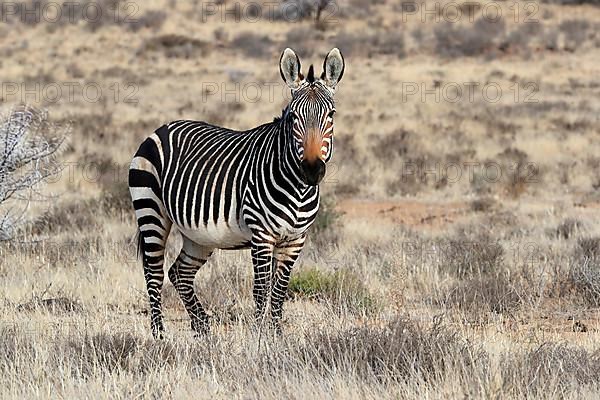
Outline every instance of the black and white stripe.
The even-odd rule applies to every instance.
[[[183,235],[183,248],[167,275],[176,288],[190,316],[193,330],[202,334],[208,330],[208,317],[194,293],[193,282],[196,273],[215,249],[237,249],[250,247],[254,266],[254,295],[257,319],[263,319],[270,291],[272,319],[278,329],[284,299],[292,268],[302,249],[308,229],[315,219],[319,206],[319,182],[323,176],[326,162],[331,156],[333,132],[334,88],[343,71],[343,58],[336,48],[326,57],[324,74],[315,80],[312,65],[306,79],[301,76],[299,59],[292,50],[286,49],[281,58],[280,67],[285,80],[292,89],[292,99],[281,118],[247,131],[236,131],[196,121],[175,121],[161,127],[143,142],[132,160],[129,175],[129,185],[139,229],[139,241],[150,302],[152,332],[159,337],[163,329],[160,295],[164,278],[164,255],[166,241],[173,224]],[[306,156],[309,148],[313,148],[311,158]]]

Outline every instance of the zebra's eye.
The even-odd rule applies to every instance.
[[[333,110],[329,112],[327,116],[328,119],[333,119],[333,117],[336,111],[334,110]]]

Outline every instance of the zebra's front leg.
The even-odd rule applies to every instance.
[[[268,298],[271,279],[274,244],[271,241],[263,239],[253,239],[251,245],[251,251],[254,273],[254,280],[253,295],[256,305],[255,320],[260,325],[264,321],[266,306]]]
[[[274,254],[276,261],[273,288],[272,286],[271,303],[272,322],[277,333],[281,335],[281,324],[283,304],[285,299],[290,278],[291,272],[300,254],[305,242],[305,236],[281,245],[274,249]]]
[[[194,279],[197,272],[206,262],[212,253],[212,249],[199,246],[184,237],[183,247],[173,266],[170,269],[168,275],[170,280],[175,287],[186,309],[191,320],[191,326],[197,335],[203,335],[208,333],[209,329],[209,323],[208,316],[205,311],[194,292]]]

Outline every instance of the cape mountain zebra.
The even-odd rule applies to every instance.
[[[163,265],[166,239],[174,223],[183,236],[183,247],[167,275],[179,294],[191,319],[192,328],[199,334],[208,331],[208,317],[194,293],[193,282],[196,273],[215,249],[238,249],[250,247],[254,268],[253,296],[256,303],[256,318],[262,320],[270,290],[272,320],[278,331],[282,312],[282,305],[293,265],[303,247],[307,231],[314,220],[319,207],[319,184],[325,173],[325,163],[332,157],[333,137],[334,91],[344,72],[344,58],[336,47],[325,57],[321,78],[315,78],[312,64],[305,78],[302,74],[300,60],[294,51],[287,48],[280,57],[280,74],[292,91],[292,99],[278,119],[247,131],[235,131],[201,122],[185,120],[175,121],[161,127],[143,142],[132,160],[129,173],[129,185],[139,229],[139,249],[142,254],[145,278],[150,301],[152,331],[155,337],[162,337],[161,291],[164,277]]]

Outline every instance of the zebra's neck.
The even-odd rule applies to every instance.
[[[280,120],[276,122],[276,127],[275,156],[273,159],[276,167],[282,172],[281,176],[275,174],[275,178],[286,179],[291,183],[302,193],[318,191],[318,186],[308,186],[301,178],[301,165],[292,131],[292,122],[288,116],[288,111],[286,108]]]

